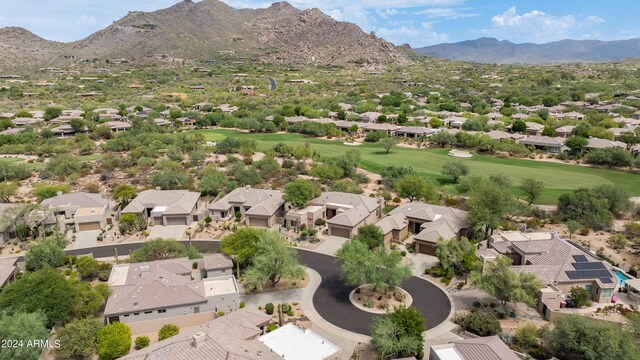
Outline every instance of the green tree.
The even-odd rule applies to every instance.
[[[85,277],[89,277],[96,273],[100,268],[100,263],[95,259],[91,257],[87,256],[83,256],[78,258],[76,262],[77,269],[80,276]]]
[[[121,206],[123,208],[132,200],[137,196],[136,188],[130,185],[126,184],[119,184],[115,186],[113,192],[112,197],[115,201],[119,201]]]
[[[42,171],[42,178],[55,178],[63,180],[69,175],[79,173],[81,169],[82,165],[79,159],[73,156],[64,154],[65,155],[59,155],[56,157],[49,160]]]
[[[390,166],[384,169],[383,169],[381,173],[383,185],[384,184],[391,187],[395,187],[396,182],[403,177],[409,175],[415,175],[415,172],[412,167]]]
[[[586,160],[589,163],[594,164],[605,165],[609,168],[616,167],[626,167],[631,166],[633,159],[630,153],[626,149],[620,148],[606,148],[602,149],[594,149],[590,151],[587,155]]]
[[[608,239],[607,242],[612,249],[616,250],[620,250],[625,248],[629,241],[628,240],[625,234],[611,234]]]
[[[128,354],[131,347],[131,329],[125,323],[119,322],[115,322],[104,327],[97,332],[96,339],[96,352],[101,360],[114,360],[127,354]]]
[[[610,226],[613,220],[613,216],[608,209],[609,205],[608,201],[591,189],[587,188],[580,188],[561,195],[558,199],[558,213],[563,221],[567,222],[571,220],[586,224],[592,228],[597,229],[605,228]]]
[[[581,153],[586,146],[588,145],[588,141],[585,137],[579,136],[575,136],[568,138],[565,143],[566,146],[570,148],[572,153]]]
[[[607,204],[607,208],[612,214],[617,215],[624,212],[630,211],[634,209],[634,205],[630,199],[632,195],[628,187],[615,184],[604,184],[593,187],[593,190],[596,194],[604,199]]]
[[[1,183],[0,184],[0,201],[7,203],[10,203],[10,197],[15,196],[17,192],[18,186],[17,184],[10,182],[3,182]]]
[[[361,242],[365,244],[371,249],[383,246],[384,244],[384,235],[378,226],[373,224],[368,224],[358,228],[357,235],[353,239]]]
[[[395,137],[387,136],[386,136],[378,140],[377,144],[384,149],[386,155],[390,152],[393,147],[397,145],[398,141]]]
[[[515,333],[514,338],[515,342],[527,350],[538,346],[540,342],[539,334],[539,330],[535,324],[531,322],[527,322],[525,325],[517,329]]]
[[[402,306],[397,308],[392,312],[383,315],[375,319],[371,326],[371,344],[374,349],[380,353],[382,359],[414,357],[421,359],[424,355],[423,339],[422,334],[426,329],[424,323],[425,319],[415,308]]]
[[[344,173],[340,167],[328,164],[323,164],[321,165],[316,165],[308,171],[309,175],[317,178],[324,182],[330,182],[328,181],[339,179],[343,177]]]
[[[588,306],[592,305],[590,300],[591,294],[583,287],[575,286],[570,289],[570,296],[575,306],[579,308]]]
[[[5,286],[0,294],[0,310],[4,310],[8,313],[15,313],[22,312],[29,313],[38,311],[42,311],[47,319],[46,326],[49,328],[64,323],[69,317],[72,305],[70,300],[73,296],[73,290],[71,285],[63,276],[52,269],[43,269],[33,272],[25,273],[23,276]]]
[[[481,261],[476,257],[475,253],[476,247],[465,238],[461,238],[460,240],[452,239],[447,240],[439,239],[436,243],[436,255],[438,258],[440,266],[447,272],[448,276],[452,277],[455,275],[463,275],[473,271],[478,271],[481,269],[482,265]]]
[[[368,245],[357,240],[353,240],[344,244],[336,253],[336,258],[342,260],[342,278],[345,283],[354,286],[360,286],[366,284],[372,284],[375,290],[380,290],[385,292],[391,287],[399,287],[411,274],[411,264],[402,265],[402,255],[396,251],[387,252],[383,247],[378,247],[370,250]]]
[[[64,263],[64,249],[67,243],[67,242],[63,235],[57,233],[52,236],[46,238],[40,242],[30,245],[25,255],[25,266],[27,270],[32,271],[47,268],[56,268],[62,266]]]
[[[183,257],[187,257],[191,259],[199,258],[200,256],[195,248],[186,246],[173,240],[168,240],[160,238],[155,238],[146,242],[138,249],[131,251],[130,256],[130,262],[141,262],[159,260]]]
[[[54,107],[47,107],[44,113],[44,117],[43,117],[45,121],[49,121],[62,115],[62,109]]]
[[[357,194],[362,194],[363,191],[359,184],[352,180],[339,180],[331,183],[330,187],[330,191],[343,192]]]
[[[40,340],[43,341],[49,338],[49,332],[45,326],[47,322],[46,316],[39,312],[25,313],[17,312],[13,314],[0,314],[0,339],[4,340],[21,341],[23,346],[14,347],[4,346],[0,348],[0,359],[6,360],[17,359],[37,359],[42,351],[41,347],[33,346],[26,346],[28,341]]]
[[[571,239],[573,234],[574,234],[580,229],[580,225],[577,221],[573,220],[570,220],[566,222],[567,228]]]
[[[301,179],[297,179],[293,181],[286,184],[284,189],[284,193],[283,197],[284,201],[289,202],[296,207],[301,208],[305,207],[309,201],[320,195],[319,189],[311,182],[307,180]]]
[[[511,263],[511,259],[504,256],[498,256],[495,260],[485,263],[483,273],[475,272],[471,274],[471,282],[475,285],[500,301],[503,306],[510,302],[523,302],[531,306],[535,305],[537,294],[543,284],[533,274],[527,273],[521,273],[517,274],[510,270]]]
[[[238,262],[243,265],[246,265],[250,263],[257,252],[257,245],[258,241],[266,231],[265,229],[250,227],[240,227],[234,232],[222,238],[220,245],[220,249],[226,254],[234,257],[236,262]]]
[[[438,118],[433,117],[429,120],[429,124],[431,128],[436,128],[434,129],[441,128],[443,125],[443,121]]]
[[[399,196],[406,198],[411,202],[422,199],[433,199],[436,195],[435,187],[423,177],[416,175],[406,175],[396,181],[394,187]]]
[[[527,129],[527,127],[526,123],[522,120],[516,120],[512,125],[512,129],[511,127],[512,132],[517,133],[525,133]]]
[[[150,181],[153,187],[158,187],[164,190],[174,190],[183,188],[187,188],[190,182],[190,178],[188,174],[183,171],[179,170],[171,169],[163,169],[151,176]]]
[[[561,317],[554,321],[554,325],[551,331],[546,332],[544,336],[545,343],[555,357],[565,359],[604,360],[625,359],[635,359],[640,358],[640,354],[630,334],[617,324],[604,321],[594,320],[582,315],[570,315]]]
[[[534,178],[524,178],[521,183],[521,189],[525,194],[525,198],[530,206],[534,201],[538,199],[545,187],[544,182],[541,181]]]
[[[178,326],[174,324],[166,324],[159,330],[158,337],[158,341],[162,341],[169,338],[179,334],[179,330],[180,330]]]
[[[460,325],[467,331],[468,331],[479,336],[492,336],[496,335],[502,331],[500,323],[493,314],[483,311],[475,311],[463,318]]]
[[[98,319],[88,318],[71,322],[58,330],[56,334],[56,338],[60,343],[60,347],[55,349],[55,354],[57,358],[68,359],[85,358],[94,353],[95,349],[97,332],[102,328],[102,324]]]
[[[74,280],[70,280],[73,288],[72,312],[78,319],[90,317],[96,315],[103,305],[110,292],[107,284],[101,283],[92,287],[90,283],[73,279]]]
[[[198,182],[196,187],[198,191],[205,195],[216,196],[222,191],[229,187],[229,181],[226,174],[220,171],[214,170],[202,176]]]
[[[501,221],[510,213],[513,207],[514,201],[509,189],[488,181],[479,181],[470,191],[468,203],[468,220],[472,229],[480,230],[484,230],[486,236],[499,226]]]
[[[456,144],[457,139],[456,139],[455,135],[452,134],[444,130],[437,132],[429,137],[429,143],[434,144],[436,144],[444,148],[445,146],[452,145]]]
[[[256,244],[256,253],[252,260],[252,262],[245,272],[245,282],[248,287],[261,290],[268,281],[275,287],[282,279],[303,279],[306,273],[304,269],[297,260],[295,250],[287,246],[283,237],[279,232],[274,231],[262,233]]]
[[[458,181],[461,177],[469,174],[469,169],[467,165],[459,161],[446,162],[448,163],[443,164],[441,171],[443,175],[452,177],[454,183],[458,183]]]

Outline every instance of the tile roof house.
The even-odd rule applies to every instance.
[[[0,245],[4,244],[8,240],[13,238],[17,235],[15,233],[16,221],[18,218],[18,214],[22,212],[19,204],[9,203],[0,203]]]
[[[285,212],[285,203],[283,199],[283,193],[278,190],[268,190],[251,188],[250,186],[246,186],[235,189],[220,199],[213,201],[208,207],[212,219],[216,221],[227,221],[235,218],[235,213],[240,212],[246,219],[246,224],[250,226],[256,226],[269,228],[275,225],[280,225]]]
[[[65,194],[59,193],[54,197],[43,200],[40,205],[53,209],[56,218],[45,220],[45,225],[51,226],[56,224],[63,227],[72,226],[78,231],[102,230],[112,223],[111,212],[113,203],[105,199],[99,194],[80,192]]]
[[[571,125],[567,125],[565,126],[559,127],[555,129],[556,131],[556,135],[559,137],[567,138],[567,137],[571,136],[573,131],[576,127],[577,126]]]
[[[220,311],[229,312],[239,309],[239,288],[230,270],[227,266],[228,273],[209,277],[203,277],[202,266],[195,270],[191,269],[193,261],[185,257],[148,262],[121,264],[114,265],[109,278],[108,284],[112,292],[108,298],[105,306],[104,315],[108,323],[118,321],[126,323],[178,316]],[[204,260],[199,260],[200,265]]]
[[[394,241],[400,241],[409,234],[413,234],[416,246],[416,253],[421,253],[431,255],[435,255],[435,250],[436,242],[440,239],[449,240],[454,239],[459,239],[466,234],[468,227],[466,211],[448,207],[434,205],[418,202],[407,203],[402,204],[390,212],[383,218],[376,223],[385,236],[385,242]]]
[[[13,280],[14,280],[19,271],[17,264],[18,257],[11,258],[0,258],[0,289],[8,283]]]
[[[531,273],[541,280],[547,287],[542,293],[542,300],[546,307],[539,306],[544,315],[548,309],[554,310],[560,308],[560,303],[574,286],[584,287],[591,295],[591,299],[596,302],[609,303],[616,285],[615,276],[606,264],[586,251],[563,239],[558,238],[556,234],[546,232],[530,233],[515,232],[504,232],[492,236],[488,249],[478,250],[476,254],[483,262],[490,261],[501,255],[509,257],[513,262],[512,270],[517,273],[524,272]]]
[[[139,193],[121,212],[137,214],[151,219],[155,225],[189,225],[194,221],[201,221],[206,215],[206,211],[205,207],[201,201],[200,193],[183,190],[161,190],[157,188],[154,190],[146,190]]]
[[[565,147],[564,146],[565,139],[561,137],[535,136],[526,136],[528,137],[518,140],[517,142],[524,145],[533,147],[539,149],[545,150],[551,153],[559,153],[563,151]]]
[[[620,148],[626,148],[627,144],[623,142],[617,141],[610,141],[612,140],[598,138],[590,137],[587,144],[584,148],[591,149],[600,149],[617,147]]]
[[[12,119],[11,121],[14,125],[19,127],[36,124],[39,120],[34,118],[14,118],[16,119]]]
[[[427,136],[431,135],[436,132],[436,130],[424,127],[416,126],[405,126],[401,127],[393,132],[394,135],[403,137],[412,138],[416,138],[422,136]]]
[[[532,122],[526,122],[526,134],[531,135],[540,135],[544,129],[544,125],[538,123]]]
[[[384,200],[372,198],[362,195],[338,192],[327,192],[309,202],[309,207],[318,206],[327,220],[329,235],[346,238],[352,238],[356,234],[359,227],[376,222],[382,215],[382,211]]]
[[[343,353],[341,349],[311,330],[301,330],[292,324],[288,324],[264,335],[264,330],[271,320],[271,316],[251,307],[246,307],[217,318],[206,323],[183,332],[170,338],[134,352],[121,358],[125,360],[197,360],[201,359],[214,360],[337,360],[343,359]]]
[[[491,139],[501,141],[507,139],[512,139],[516,140],[524,138],[525,136],[521,134],[517,133],[509,133],[502,131],[498,130],[494,130],[486,133]]]
[[[482,337],[453,341],[448,344],[430,346],[429,360],[519,360],[520,358],[497,336],[490,336],[488,337]]]
[[[110,128],[112,132],[118,133],[127,130],[131,128],[131,124],[128,123],[123,121],[108,121],[102,124]]]

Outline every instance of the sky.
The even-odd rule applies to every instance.
[[[337,20],[353,22],[367,32],[372,32],[398,45],[407,43],[414,47],[426,46],[445,42],[454,42],[485,37],[493,37],[518,43],[525,42],[541,43],[566,39],[585,39],[616,40],[640,37],[640,25],[637,21],[637,16],[640,12],[640,0],[508,0],[483,1],[471,0],[289,0],[291,4],[302,9],[317,7]],[[151,11],[171,6],[179,0],[0,0],[0,26],[21,26],[46,39],[68,42],[81,39],[123,17],[130,11]],[[258,0],[222,0],[235,8],[267,8],[272,1]]]

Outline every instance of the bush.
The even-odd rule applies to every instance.
[[[266,332],[268,333],[277,329],[278,327],[278,325],[273,323],[272,324],[268,324],[267,327]]]
[[[131,345],[131,330],[126,324],[119,322],[114,323],[106,326],[98,331],[96,338],[97,343],[96,346],[96,352],[101,360],[113,360],[123,356],[129,352]]]
[[[405,257],[407,253],[406,254],[406,250],[405,252],[404,250],[400,252],[403,257]]]
[[[246,305],[247,304],[243,301],[241,301],[239,305],[239,309],[240,307],[241,309],[245,307]]]
[[[273,314],[274,310],[274,304],[272,303],[267,303],[265,306],[265,308],[266,314],[270,314],[269,315]]]
[[[591,305],[590,296],[589,292],[585,288],[576,286],[570,289],[570,297],[574,304],[578,308]]]
[[[502,331],[502,329],[499,322],[494,315],[488,313],[483,311],[477,311],[472,313],[462,319],[460,324],[465,330],[475,334],[479,336],[491,336],[496,335]]]
[[[326,224],[326,220],[322,218],[319,218],[315,220],[314,224],[317,226],[322,226]]]
[[[177,325],[173,324],[165,324],[160,330],[158,334],[158,341],[162,341],[178,334],[179,332],[179,328]]]
[[[150,345],[150,341],[149,337],[145,336],[138,336],[135,340],[135,345],[138,350],[148,347]]]

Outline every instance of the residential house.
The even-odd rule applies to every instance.
[[[310,209],[314,209],[313,213],[323,212],[323,218],[327,218],[328,231],[328,235],[345,238],[351,238],[357,233],[357,229],[364,225],[375,223],[382,215],[382,209],[384,205],[384,200],[372,198],[362,195],[338,192],[327,192],[309,202]],[[293,221],[302,222],[305,218],[291,216],[287,215],[287,221]],[[320,208],[312,208],[316,206]]]
[[[16,118],[11,120],[11,121],[15,126],[20,127],[26,126],[28,125],[32,125],[36,124],[39,120],[38,119],[30,118],[26,117],[28,118]]]
[[[564,145],[565,139],[561,137],[535,136],[527,136],[527,137],[516,141],[521,144],[539,149],[545,150],[551,153],[561,153],[564,149]]]
[[[10,258],[0,258],[0,289],[10,282],[14,280],[19,271],[17,264],[18,256]]]
[[[61,125],[50,130],[53,132],[54,136],[62,138],[75,136],[76,132],[76,131],[72,126],[64,124],[66,125]],[[88,131],[86,126],[84,126],[82,131],[80,132],[84,133]]]
[[[193,222],[202,220],[206,215],[206,210],[205,206],[201,201],[200,193],[183,190],[160,190],[160,187],[153,190],[146,190],[139,193],[137,197],[130,202],[121,212],[121,214],[132,213],[151,219],[155,225],[189,225]]]
[[[291,117],[284,117],[285,120],[289,125],[297,123],[310,121],[310,119],[308,117],[304,116],[293,116]]]
[[[108,121],[102,124],[110,128],[112,132],[117,133],[127,130],[131,128],[131,124],[121,121]]]
[[[634,129],[630,128],[608,128],[610,129],[606,129],[614,134],[614,140],[619,141],[620,141],[623,135],[628,133],[629,134],[634,134]]]
[[[378,118],[384,114],[377,112],[366,112],[361,114],[360,115],[361,121],[367,123],[374,123],[378,122]]]
[[[526,134],[529,135],[541,135],[543,130],[544,130],[544,125],[538,123],[532,122],[526,122]]]
[[[583,120],[586,116],[585,115],[578,112],[573,111],[554,115],[555,118],[560,119],[562,119]]]
[[[361,122],[345,121],[336,121],[335,124],[336,128],[341,130],[344,131],[349,131],[349,130],[354,124],[359,129],[363,128],[365,124]]]
[[[617,147],[622,148],[626,148],[628,144],[618,141],[610,141],[612,140],[591,137],[588,140],[588,144],[584,147],[587,149],[600,149]]]
[[[229,104],[222,104],[217,107],[217,108],[221,110],[222,112],[227,113],[232,113],[238,110],[239,108],[235,106],[233,106]]]
[[[16,236],[15,231],[16,223],[16,219],[19,212],[21,212],[19,209],[20,204],[8,203],[0,203],[0,245],[4,244],[8,240],[13,238]]]
[[[162,126],[168,126],[174,124],[170,121],[165,119],[159,118],[155,119],[154,118],[153,122],[155,125]]]
[[[14,135],[24,131],[24,128],[7,128],[7,129],[1,132],[0,131],[0,135]]]
[[[287,324],[265,335],[265,328],[271,321],[271,316],[252,307],[246,307],[210,321],[206,323],[188,330],[182,331],[177,335],[122,357],[123,360],[149,360],[161,358],[167,360],[189,360],[198,359],[221,360],[280,360],[284,359],[297,360],[340,360],[343,356],[342,350],[338,347],[311,330],[301,330],[293,324]]]
[[[283,199],[283,193],[278,190],[272,190],[256,189],[248,186],[235,189],[220,199],[211,203],[208,208],[212,219],[216,221],[227,221],[235,218],[236,213],[240,212],[245,217],[247,225],[254,226],[271,228],[282,223],[282,219],[285,213],[285,203]]]
[[[491,261],[500,255],[509,257],[513,263],[512,270],[517,273],[526,272],[534,275],[543,282],[546,287],[539,293],[540,298],[539,309],[546,318],[550,317],[550,313],[563,307],[563,302],[567,297],[571,288],[576,286],[583,287],[589,292],[591,300],[602,303],[610,303],[614,291],[617,285],[614,275],[606,264],[586,250],[581,249],[552,233],[545,232],[531,233],[524,233],[516,231],[506,231],[492,236],[486,249],[479,249],[476,254],[484,262]]]
[[[436,132],[436,130],[424,127],[414,126],[404,126],[394,131],[393,134],[397,136],[409,138],[416,138],[429,136]]]
[[[576,126],[571,125],[567,125],[565,126],[559,127],[555,129],[556,133],[556,136],[559,137],[566,138],[571,136],[573,131],[576,127]]]
[[[203,269],[205,273],[203,274],[205,278],[212,278],[214,277],[232,275],[233,267],[233,263],[231,259],[227,256],[223,254],[219,253],[214,253],[212,254],[203,254]]]
[[[388,124],[380,123],[382,124],[372,123],[366,123],[368,124],[364,124],[363,129],[365,133],[368,132],[383,132],[387,134],[388,135],[390,135],[397,130],[401,128],[400,127],[392,124]]]
[[[397,242],[401,241],[407,236],[412,235],[414,239],[416,248],[415,249],[416,253],[421,253],[429,255],[435,255],[436,242],[441,239],[445,240],[458,239],[466,235],[468,229],[467,216],[467,212],[458,209],[447,207],[434,205],[418,202],[407,203],[402,204],[390,212],[383,218],[376,223],[385,236],[385,244],[392,241]]]
[[[111,202],[105,199],[99,194],[80,192],[65,194],[60,192],[54,197],[46,199],[41,202],[42,206],[52,209],[54,217],[45,220],[45,225],[50,226],[60,226],[63,230],[67,227],[72,226],[77,232],[96,230],[104,230],[108,225],[112,223],[111,212],[113,205]]]
[[[510,139],[517,140],[524,138],[525,136],[521,134],[517,133],[509,133],[502,131],[498,130],[494,130],[486,133],[491,139],[499,141],[506,140]]]
[[[209,312],[231,312],[238,309],[240,301],[238,285],[230,270],[227,275],[204,277],[201,269],[203,260],[199,260],[198,269],[193,269],[192,265],[193,261],[185,257],[147,262],[120,264],[113,265],[108,283],[112,292],[108,298],[105,306],[104,315],[108,323],[119,322],[132,323],[142,321],[161,319],[177,316],[186,316]]]
[[[467,118],[458,116],[451,116],[453,117],[446,118],[443,122],[445,125],[451,128],[457,129],[461,129],[463,124],[470,119]]]
[[[520,356],[515,353],[497,336],[491,336],[487,337],[480,337],[453,341],[447,344],[437,345],[430,346],[429,360],[520,360]]]

